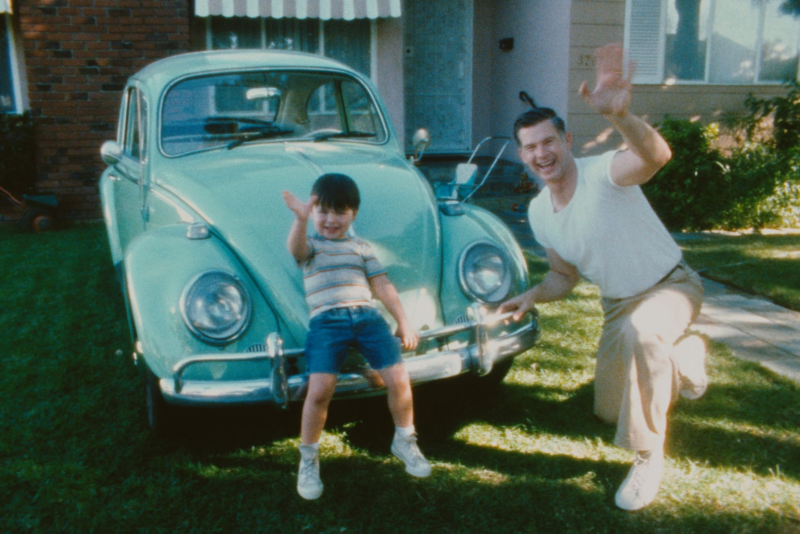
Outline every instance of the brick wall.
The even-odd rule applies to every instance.
[[[190,50],[189,0],[24,0],[15,3],[21,29],[31,113],[37,120],[37,190],[55,192],[59,200],[61,217],[76,219],[97,218],[101,216],[97,184],[104,165],[99,155],[100,146],[105,140],[114,139],[122,90],[128,77],[146,65],[160,58]]]

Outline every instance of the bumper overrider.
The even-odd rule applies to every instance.
[[[286,407],[292,401],[303,400],[307,387],[308,375],[304,373],[290,375],[287,371],[290,361],[303,354],[303,348],[284,350],[280,336],[276,332],[267,336],[265,351],[220,355],[197,355],[180,360],[173,368],[173,377],[160,379],[159,384],[164,398],[168,403],[184,405],[272,403]],[[420,343],[432,341],[433,348],[421,354],[405,355],[404,362],[412,383],[416,385],[469,372],[482,376],[488,374],[496,364],[524,352],[534,345],[539,333],[538,314],[534,312],[530,321],[508,332],[508,321],[513,313],[487,314],[480,305],[475,304],[468,309],[467,320],[458,323],[420,332]],[[269,361],[269,377],[237,381],[183,380],[183,374],[192,365],[213,362]],[[370,386],[366,378],[359,373],[340,373],[334,397],[366,395],[380,391]],[[453,336],[469,332],[469,342],[451,342]]]

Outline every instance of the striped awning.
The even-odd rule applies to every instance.
[[[7,13],[13,13],[11,2],[11,0],[0,0],[0,14]]]
[[[366,18],[371,19],[401,16],[401,0],[195,0],[195,15],[199,17],[218,16],[230,17],[277,18],[320,19],[324,20],[337,19],[349,20]]]

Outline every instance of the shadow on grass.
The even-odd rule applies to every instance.
[[[616,429],[593,415],[594,386],[591,382],[571,391],[556,387],[507,383],[483,390],[475,389],[474,382],[460,378],[415,388],[415,418],[423,449],[443,460],[496,470],[498,458],[506,456],[490,448],[464,444],[452,437],[468,425],[484,423],[498,430],[512,428],[532,436],[558,436],[576,440],[597,439],[613,444]],[[671,411],[666,450],[670,456],[688,458],[695,462],[717,467],[746,468],[765,477],[776,470],[776,464],[785,476],[800,480],[800,448],[797,438],[781,432],[790,429],[798,408],[796,390],[765,385],[717,386],[712,385],[706,397],[693,403],[682,399]],[[269,446],[277,441],[298,438],[301,406],[294,405],[287,411],[267,407],[209,410],[187,410],[174,439],[175,443],[201,454],[222,453],[255,446]],[[342,434],[351,446],[375,455],[388,454],[394,428],[384,397],[339,401],[331,405],[326,431]],[[556,466],[539,466],[540,470],[564,470]],[[545,463],[558,457],[544,456],[538,460]],[[516,457],[508,464],[520,462]]]

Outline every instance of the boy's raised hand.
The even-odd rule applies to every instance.
[[[317,199],[316,195],[312,195],[308,202],[304,203],[289,191],[283,191],[282,195],[287,206],[295,214],[296,218],[304,221],[308,219],[312,208]]]

